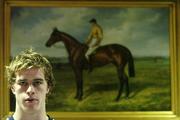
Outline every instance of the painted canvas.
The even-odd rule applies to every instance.
[[[171,92],[170,85],[171,87],[170,72],[170,40],[169,25],[170,11],[168,7],[156,8],[152,8],[148,7],[144,8],[136,7],[132,8],[98,7],[13,7],[11,10],[11,57],[13,57],[23,50],[32,47],[37,51],[41,53],[49,59],[53,67],[56,82],[56,86],[47,101],[47,107],[48,111],[79,112],[104,111],[169,111],[171,108]],[[102,27],[103,33],[103,38],[100,45],[119,44],[125,46],[131,51],[134,61],[135,77],[129,77],[129,96],[127,99],[124,88],[121,98],[117,101],[114,100],[118,94],[118,90],[120,86],[116,68],[112,63],[101,67],[94,68],[90,73],[86,70],[83,71],[83,88],[84,94],[81,101],[74,99],[76,92],[76,84],[75,75],[68,58],[68,53],[63,42],[58,42],[50,47],[46,47],[45,45],[54,29],[55,28],[73,37],[80,43],[85,43],[91,30],[91,25],[88,21],[95,17],[98,24]],[[11,110],[14,110],[14,105],[11,101]],[[127,68],[125,72],[128,76]]]

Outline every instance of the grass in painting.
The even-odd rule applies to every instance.
[[[115,102],[114,100],[117,94],[119,85],[119,81],[117,75],[116,68],[112,65],[108,65],[101,68],[97,68],[90,74],[85,70],[83,74],[84,82],[84,95],[82,101],[78,101],[74,98],[76,90],[75,79],[73,71],[70,67],[66,67],[54,68],[54,72],[56,80],[56,86],[53,91],[49,98],[47,103],[47,107],[48,111],[69,111],[76,112],[99,111],[162,111],[171,109],[170,92],[170,71],[169,60],[164,58],[157,59],[151,58],[146,59],[140,58],[142,59],[135,59],[135,65],[136,77],[132,78],[129,78],[130,94],[129,99],[126,99],[124,93],[121,97],[119,102]]]

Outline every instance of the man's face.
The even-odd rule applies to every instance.
[[[16,80],[14,84],[11,89],[13,90],[11,91],[15,94],[16,100],[16,107],[23,111],[29,112],[41,110],[39,109],[45,109],[42,107],[45,107],[45,103],[46,95],[48,92],[49,91],[46,80],[45,79],[44,72],[42,69],[38,68],[31,68],[29,69],[25,69],[17,72],[16,75]]]

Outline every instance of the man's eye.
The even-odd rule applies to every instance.
[[[28,83],[24,81],[21,81],[17,83],[20,84],[18,85],[24,86],[28,85]]]
[[[33,83],[34,86],[38,86],[43,83],[40,81],[36,81],[34,82]]]

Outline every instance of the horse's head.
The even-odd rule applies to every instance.
[[[54,28],[52,33],[51,33],[50,37],[46,43],[46,45],[45,43],[46,47],[50,47],[57,42],[60,41],[60,31],[56,28]]]

